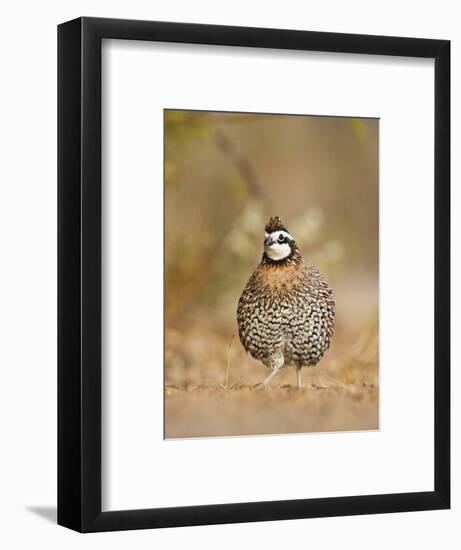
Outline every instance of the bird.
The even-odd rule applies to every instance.
[[[332,290],[316,266],[304,263],[300,250],[294,238],[283,224],[279,216],[271,217],[265,227],[264,249],[261,261],[249,279],[238,301],[237,320],[240,341],[244,348],[254,359],[258,360],[270,369],[270,373],[259,386],[265,388],[283,367],[290,366],[297,368],[297,388],[303,388],[301,368],[316,366],[329,348],[333,336],[335,317],[335,304]]]

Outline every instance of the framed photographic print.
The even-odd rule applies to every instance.
[[[58,524],[85,532],[441,509],[450,507],[450,42],[439,40],[92,18],[80,18],[58,26],[58,284]]]

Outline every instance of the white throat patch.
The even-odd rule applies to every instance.
[[[293,240],[292,236],[287,232],[282,230],[280,231],[276,231],[268,235],[267,233],[265,234],[266,238],[269,237],[275,242],[269,246],[265,245],[264,249],[267,256],[271,259],[275,261],[279,261],[289,256],[291,252],[291,248],[289,244],[285,242],[283,243],[278,242],[279,237],[281,235],[291,240]]]

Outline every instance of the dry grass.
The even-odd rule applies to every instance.
[[[165,433],[168,438],[222,436],[364,430],[379,429],[378,328],[374,314],[365,324],[356,325],[346,324],[339,319],[332,347],[317,367],[303,369],[304,388],[296,389],[296,371],[292,368],[286,368],[272,381],[270,389],[263,389],[254,387],[267,376],[267,369],[244,352],[235,334],[235,328],[224,321],[206,322],[206,316],[188,322],[180,329],[168,328],[166,336]]]

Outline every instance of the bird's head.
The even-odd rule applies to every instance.
[[[301,255],[294,239],[283,224],[278,216],[271,217],[265,228],[264,252],[263,257],[263,262],[268,263],[279,264],[295,262],[301,261]]]

